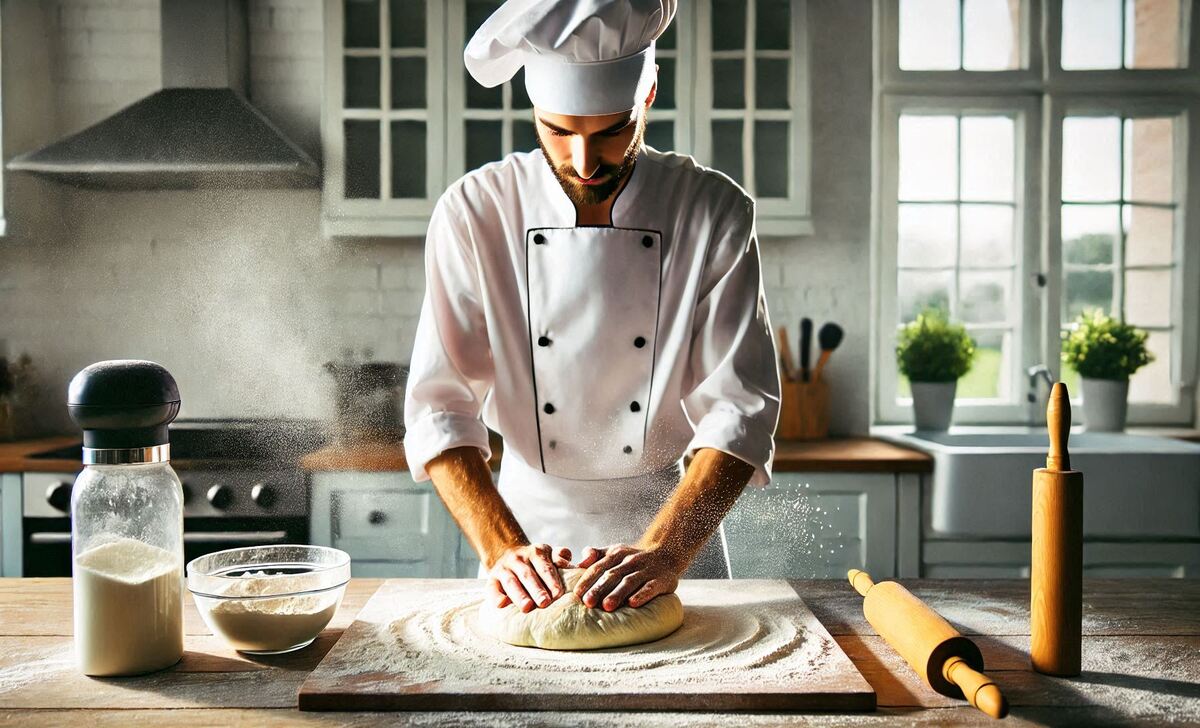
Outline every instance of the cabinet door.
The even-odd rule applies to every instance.
[[[1200,542],[1114,542],[1094,541],[1084,543],[1083,569],[1085,578],[1167,577],[1174,578],[1192,578],[1200,576]],[[1029,578],[1031,555],[1030,541],[965,541],[931,540],[924,543],[922,576],[929,578]]]
[[[0,473],[0,577],[18,577],[22,575],[22,517],[23,513],[22,492],[22,475],[14,473]]]
[[[310,536],[314,544],[331,546],[346,551],[352,558],[352,573],[356,576],[434,577],[451,577],[456,575],[456,551],[458,532],[430,482],[416,483],[408,472],[369,473],[341,472],[313,474]]]
[[[877,578],[893,577],[895,573],[896,513],[896,483],[894,474],[812,473],[777,473],[767,488],[748,488],[725,519],[724,524],[734,578],[844,578],[849,568],[864,568]]]
[[[327,236],[423,235],[436,199],[446,186],[443,148],[445,64],[444,2],[431,0],[325,0],[325,99],[322,126],[323,156],[323,229]]]

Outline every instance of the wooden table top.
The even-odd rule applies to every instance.
[[[0,579],[0,725],[372,725],[385,721],[419,725],[588,725],[603,726],[684,725],[772,726],[785,724],[850,725],[913,723],[924,725],[998,725],[971,707],[930,691],[863,619],[860,597],[843,581],[795,581],[791,583],[878,693],[879,711],[867,714],[654,714],[650,720],[646,713],[407,713],[401,716],[372,713],[301,713],[295,708],[298,688],[382,581],[355,579],[330,627],[310,647],[289,656],[248,658],[233,651],[208,631],[188,596],[185,609],[185,657],[175,667],[146,677],[91,679],[74,670],[71,640],[71,580],[53,579]],[[1075,679],[1049,678],[1028,669],[1028,583],[1016,580],[958,581],[910,580],[904,584],[980,645],[988,670],[1013,705],[1006,725],[1082,725],[1200,723],[1200,580],[1130,580],[1085,581],[1083,674]]]

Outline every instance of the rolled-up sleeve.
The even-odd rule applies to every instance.
[[[487,429],[480,417],[484,399],[494,382],[494,369],[480,289],[474,243],[447,193],[440,199],[431,216],[425,246],[426,287],[411,358],[404,404],[405,435],[404,448],[409,469],[416,482],[429,480],[426,463],[448,449],[468,445],[480,448],[485,459],[491,457]]]
[[[701,448],[714,448],[741,459],[756,468],[749,485],[764,486],[770,481],[774,454],[774,433],[779,415],[780,381],[762,281],[753,200],[741,200],[727,223],[714,233],[694,318],[688,375],[684,380],[683,408],[695,432],[686,449],[690,457]]]

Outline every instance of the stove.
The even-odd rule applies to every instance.
[[[247,419],[226,420],[196,419],[175,421],[170,427],[171,461],[183,484],[185,559],[228,548],[279,543],[308,543],[309,495],[307,477],[297,464],[302,456],[323,446],[329,438],[325,424],[311,420]],[[67,576],[71,567],[69,505],[75,472],[30,472],[23,474],[23,576]],[[34,454],[32,459],[81,461],[82,445],[77,445]]]

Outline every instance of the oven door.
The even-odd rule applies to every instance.
[[[184,549],[185,563],[201,555],[232,548],[288,543],[303,544],[308,542],[307,520],[303,518],[184,518]],[[23,576],[70,576],[72,563],[70,522],[69,518],[46,518],[26,517],[23,521]]]

